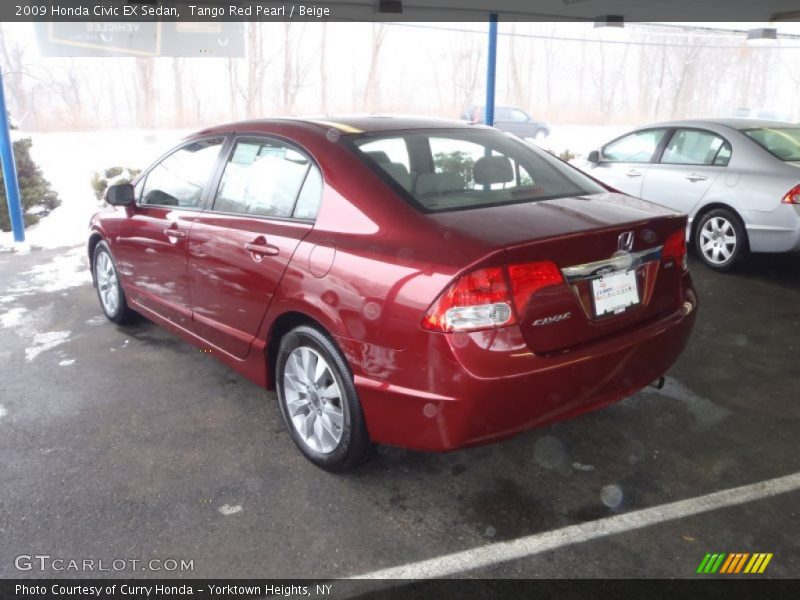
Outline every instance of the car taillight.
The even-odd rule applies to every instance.
[[[435,331],[449,332],[458,331],[472,331],[516,323],[516,317],[512,309],[510,296],[503,269],[499,267],[476,270],[459,278],[444,291],[428,310],[422,322],[423,328]]]
[[[511,265],[508,269],[508,280],[505,269],[498,267],[480,269],[464,275],[451,284],[430,307],[422,321],[422,327],[429,330],[442,332],[475,331],[512,325],[518,322],[517,314],[521,314],[531,296],[542,287],[562,283],[563,279],[556,265],[550,262],[531,263]]]
[[[685,231],[680,229],[667,237],[662,249],[662,259],[672,259],[684,270],[688,270],[686,240]]]
[[[782,203],[789,204],[800,205],[800,183],[789,190],[782,199]]]
[[[522,315],[530,298],[539,290],[544,287],[563,283],[563,277],[559,269],[553,262],[547,261],[510,265],[509,272],[513,293],[514,302],[518,313]]]

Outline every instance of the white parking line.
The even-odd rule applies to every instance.
[[[634,530],[669,521],[675,520],[771,497],[800,489],[800,472],[786,476],[635,511],[512,540],[493,544],[404,565],[382,569],[353,577],[353,579],[417,579],[443,577],[531,556],[562,547]]]

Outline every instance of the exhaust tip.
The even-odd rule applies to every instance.
[[[694,305],[692,302],[686,301],[683,303],[682,310],[682,315],[685,316],[691,313],[694,309]]]

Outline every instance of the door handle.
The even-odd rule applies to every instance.
[[[163,230],[164,234],[169,237],[180,238],[186,238],[186,233],[175,228],[167,228]]]
[[[708,179],[708,177],[700,175],[694,174],[688,176],[684,179],[686,179],[692,182],[704,181]]]
[[[633,170],[630,170],[625,174],[629,177],[640,177],[644,174],[640,171],[636,170],[631,169]]]
[[[256,262],[260,262],[264,256],[277,256],[279,253],[279,248],[275,246],[268,244],[263,236],[259,236],[255,241],[244,244],[244,248],[251,254],[251,258]]]

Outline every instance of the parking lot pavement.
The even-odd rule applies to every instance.
[[[691,264],[702,305],[693,338],[661,391],[649,389],[605,410],[527,433],[505,443],[446,454],[428,454],[382,447],[370,463],[352,475],[336,476],[319,471],[301,457],[285,433],[275,398],[167,332],[145,320],[125,329],[104,321],[86,273],[82,249],[0,256],[0,576],[54,576],[55,572],[16,571],[13,558],[21,554],[43,554],[70,559],[193,560],[192,577],[340,577],[360,574],[557,529],[799,472],[797,442],[800,425],[798,345],[800,338],[800,261],[798,256],[757,257],[741,275],[721,275]],[[797,577],[800,567],[796,525],[800,494],[796,491],[587,541],[463,573],[467,576],[554,577],[691,577],[705,552],[773,552],[767,575]],[[175,576],[181,573],[135,570],[133,576]],[[69,571],[66,576],[108,575]]]

